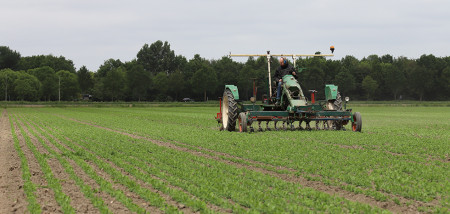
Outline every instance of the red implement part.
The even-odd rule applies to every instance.
[[[222,119],[222,100],[223,99],[219,98],[219,105],[220,111],[221,112],[217,113],[217,115],[215,119],[220,120]]]
[[[311,103],[314,104],[315,104],[315,93],[318,91],[314,90],[309,90],[311,93]]]

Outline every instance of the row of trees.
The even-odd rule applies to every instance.
[[[258,98],[268,93],[267,57],[250,58],[244,63],[234,61],[227,57],[216,60],[208,60],[196,55],[190,61],[180,55],[175,55],[168,42],[156,41],[150,45],[146,44],[139,50],[134,60],[127,62],[112,59],[106,60],[95,73],[83,66],[77,71],[72,61],[64,58],[47,55],[21,57],[19,53],[4,46],[0,47],[0,88],[5,92],[5,100],[51,101],[56,100],[79,100],[82,94],[89,94],[97,101],[168,101],[181,100],[184,96],[199,100],[216,99],[222,95],[225,84],[233,84],[238,86],[241,97],[248,99],[252,93],[252,79],[256,79]],[[352,56],[347,56],[339,60],[316,57],[297,59],[296,64],[299,68],[305,68],[298,76],[304,92],[310,89],[319,90],[319,96],[324,96],[323,85],[331,83],[338,85],[342,94],[358,100],[389,100],[406,99],[429,100],[450,100],[450,57],[436,57],[432,55],[423,55],[418,59],[409,59],[405,57],[394,58],[390,55],[371,55],[360,60]],[[277,59],[271,59],[272,72],[279,66]]]

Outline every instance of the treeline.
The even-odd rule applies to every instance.
[[[234,61],[226,56],[216,60],[208,60],[196,55],[190,60],[180,55],[175,55],[168,42],[156,41],[150,45],[146,44],[139,50],[134,60],[128,62],[112,59],[106,60],[97,71],[89,71],[84,65],[77,71],[72,61],[62,56],[45,55],[21,57],[20,53],[4,46],[0,46],[0,88],[4,94],[4,100],[17,101],[50,101],[63,100],[70,101],[83,99],[83,95],[91,95],[93,101],[179,101],[186,96],[197,100],[216,99],[222,95],[225,84],[233,84],[238,86],[241,97],[248,100],[252,93],[253,88],[252,81],[256,78],[257,94],[259,100],[263,94],[268,94],[267,57],[249,58],[245,63]],[[417,100],[450,100],[450,57],[436,57],[432,55],[422,55],[419,59],[397,58],[387,54],[382,56],[371,55],[360,60],[352,56],[347,56],[339,60],[320,57],[314,57],[297,59],[296,65],[302,71],[297,77],[306,95],[311,88],[319,91],[318,97],[324,97],[324,85],[331,83],[338,85],[342,94],[356,100],[396,100],[400,99]],[[272,76],[279,65],[277,58],[271,58]]]

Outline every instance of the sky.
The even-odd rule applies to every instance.
[[[283,1],[243,0],[166,0],[162,1],[146,0],[129,0],[125,1],[107,0],[0,0],[0,46],[7,46],[19,52],[22,56],[45,55],[63,56],[73,61],[77,69],[84,65],[91,71],[96,71],[108,58],[119,59],[123,62],[133,60],[144,44],[150,44],[158,40],[168,41],[176,55],[182,55],[191,60],[196,53],[207,59],[218,59],[231,53],[242,54],[265,54],[268,49],[274,54],[313,54],[317,51],[328,54],[331,44],[336,48],[333,59],[339,60],[349,54],[359,59],[374,54],[381,56],[387,54],[397,57],[402,56],[415,59],[424,54],[432,54],[438,57],[449,56],[450,42],[450,0],[379,0],[375,1],[347,0],[287,0]]]

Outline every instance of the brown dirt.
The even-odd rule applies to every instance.
[[[21,162],[17,152],[14,147],[14,142],[12,137],[10,124],[6,108],[2,113],[0,120],[0,190],[0,213],[25,213],[27,209],[26,195],[23,190],[23,186]]]
[[[87,122],[65,117],[58,115],[63,118],[102,129],[118,133],[137,139],[144,139],[157,145],[189,153],[194,155],[212,159],[241,168],[244,168],[273,176],[289,182],[293,182],[301,184],[303,186],[311,188],[331,195],[336,195],[348,199],[348,200],[362,203],[388,210],[395,213],[418,213],[418,207],[421,206],[427,207],[433,204],[417,201],[412,201],[400,196],[394,196],[400,199],[401,204],[406,204],[406,202],[412,202],[412,205],[406,206],[398,205],[392,201],[382,202],[363,194],[357,194],[340,188],[335,186],[330,186],[318,181],[310,181],[302,177],[289,174],[283,174],[268,170],[260,167],[243,164],[223,159],[218,156],[214,156],[173,144],[173,143],[156,140],[150,138],[137,135],[101,126]],[[293,170],[288,168],[289,171]]]

